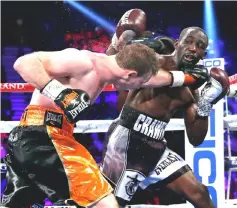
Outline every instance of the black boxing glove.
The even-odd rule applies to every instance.
[[[174,41],[170,38],[169,37],[161,36],[162,37],[151,38],[153,37],[146,38],[148,37],[143,37],[136,39],[134,39],[128,42],[128,44],[136,43],[140,43],[146,45],[151,48],[155,50],[156,53],[161,54],[171,54],[175,49],[174,45]]]
[[[189,87],[198,85],[203,84],[208,80],[209,76],[209,71],[204,67],[200,65],[196,65],[191,67],[186,67],[181,70],[177,71],[169,71],[171,74],[173,79],[171,84],[170,87],[176,87],[187,86]]]
[[[190,79],[187,79],[186,82],[186,86],[192,86],[193,84],[197,85],[201,85],[203,84],[209,79],[210,73],[206,67],[202,65],[193,65],[189,66],[185,66],[181,68],[181,72],[182,71],[186,74],[190,75]]]
[[[187,86],[191,87],[195,85],[200,85],[201,82],[201,85],[208,80],[209,76],[209,72],[208,69],[201,65],[196,65],[194,66],[193,66],[182,68],[182,70],[174,71],[168,71],[171,73],[172,77],[172,83],[170,87],[174,87]]]
[[[140,38],[131,40],[126,44],[130,45],[128,44],[140,43],[145,45],[149,47],[150,48],[154,49],[156,53],[162,54],[160,53],[165,46],[162,42],[163,41],[157,40],[155,40],[151,38],[146,38],[142,37]]]
[[[165,36],[162,36],[154,38],[154,40],[158,40],[162,42],[163,43],[163,47],[162,47],[159,49],[160,51],[156,53],[163,54],[170,54],[174,52],[175,48],[174,43],[175,43],[173,39],[169,37]]]
[[[41,91],[42,94],[52,99],[64,112],[69,122],[74,123],[78,121],[81,114],[83,112],[90,106],[90,100],[89,96],[85,91],[78,89],[73,89],[67,88],[61,84],[61,83],[54,79],[45,85],[45,86]]]

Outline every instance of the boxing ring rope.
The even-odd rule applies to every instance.
[[[77,122],[73,133],[98,133],[107,132],[108,129],[113,120],[82,120]],[[1,92],[5,93],[16,92],[33,92],[34,88],[30,84],[24,83],[1,83]],[[224,128],[230,131],[237,131],[237,115],[228,115],[224,117],[223,116]],[[130,205],[126,207],[129,208],[165,208],[169,207],[180,208],[190,208],[194,206],[187,204],[164,205],[140,205]],[[166,131],[174,131],[185,130],[184,119],[171,119],[166,128]],[[19,121],[0,121],[0,133],[9,133],[13,128],[19,124]],[[225,200],[226,208],[232,208],[237,207],[237,200]],[[231,76],[230,79],[231,84],[237,84],[237,74]],[[102,91],[116,91],[113,85],[109,85]]]
[[[74,133],[92,133],[96,132],[98,133],[107,132],[108,128],[112,122],[112,120],[80,120],[76,125],[75,130],[74,128]],[[27,83],[1,83],[1,92],[32,92],[34,91],[34,87]],[[224,123],[224,128],[228,129],[231,131],[237,131],[237,115],[227,115],[229,116],[223,117]],[[167,126],[166,131],[174,131],[183,130],[185,129],[184,120],[182,119],[171,119]],[[0,121],[0,133],[9,133],[14,127],[18,125],[19,121]],[[237,74],[234,75],[230,77],[231,84],[236,84],[237,82]],[[103,91],[116,91],[116,90],[113,85],[110,85],[106,87]]]
[[[108,129],[113,120],[84,120],[77,122],[74,130],[74,133],[100,133],[107,132]],[[174,131],[185,130],[184,120],[182,119],[171,119],[166,128],[166,131]],[[237,115],[228,115],[230,116],[223,117],[224,123],[224,127],[230,129],[230,131],[237,131]],[[0,133],[9,133],[13,128],[19,124],[19,121],[0,121]]]
[[[1,92],[32,92],[34,91],[34,87],[27,83],[1,83],[1,87],[0,85]],[[116,91],[116,90],[113,85],[107,85],[109,86],[105,87],[103,91]]]
[[[1,92],[32,92],[34,91],[34,87],[27,83],[1,83],[0,88]],[[237,84],[237,74],[233,74],[235,75],[229,76],[229,80],[231,85],[233,84],[233,85]],[[116,91],[116,90],[113,85],[108,85],[110,86],[105,87],[103,91]]]

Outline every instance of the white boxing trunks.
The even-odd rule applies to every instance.
[[[116,184],[115,193],[119,204],[125,204],[131,200],[136,191],[139,186],[143,189],[147,188],[150,185],[158,183],[165,185],[173,181],[191,169],[187,164],[178,154],[167,148],[166,141],[164,137],[165,130],[167,123],[159,120],[136,110],[128,106],[124,106],[119,118],[114,121],[109,128],[107,142],[103,159],[102,170],[109,179]]]

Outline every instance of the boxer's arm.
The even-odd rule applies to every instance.
[[[79,51],[76,49],[65,49],[65,50],[54,52],[38,52],[27,55],[21,57],[16,61],[14,65],[14,69],[21,75],[23,79],[34,87],[40,90],[42,94],[54,101],[64,112],[69,122],[75,123],[79,120],[81,112],[87,109],[90,105],[90,98],[88,94],[84,90],[80,89],[72,89],[65,86],[57,80],[57,78],[68,77],[78,77],[82,76],[88,72],[93,69],[91,60],[89,57],[91,52],[85,51]]]
[[[70,77],[77,73],[77,74],[81,73],[85,70],[91,70],[90,61],[85,55],[86,51],[80,51],[76,49],[70,48],[61,51],[51,52],[36,52],[19,57],[15,62],[13,67],[26,82],[30,84],[34,87],[38,89],[42,89],[51,79],[55,78]]]
[[[156,87],[171,86],[173,82],[173,77],[171,73],[167,71],[163,70],[159,70],[157,74],[156,75],[151,77],[148,82],[142,84],[142,87],[145,88]]]
[[[120,112],[122,110],[123,106],[124,105],[128,95],[129,91],[120,91],[118,95],[117,102],[117,108]]]
[[[156,75],[151,77],[149,81],[143,84],[142,87],[160,87],[167,86],[172,87],[191,86],[194,84],[196,84],[201,81],[201,82],[206,81],[206,80],[208,76],[208,71],[206,70],[201,70],[197,71],[197,70],[176,71],[172,71],[164,70],[163,68],[159,68],[157,73]]]
[[[208,116],[199,116],[197,113],[197,105],[196,103],[199,99],[199,95],[198,90],[195,90],[194,93],[194,97],[196,102],[191,104],[185,109],[184,114],[184,120],[187,134],[189,141],[193,146],[197,146],[201,144],[204,140],[206,136],[208,129]]]
[[[125,102],[129,91],[127,90],[123,90],[125,91],[119,91],[118,93],[117,104],[117,108],[120,112],[121,111],[123,106]],[[106,55],[108,55],[108,56],[117,54],[120,51],[118,51],[114,48],[112,44],[110,44],[110,45],[106,51]]]
[[[162,68],[160,68],[155,76],[152,76],[148,81],[148,82],[142,84],[143,89],[144,88],[157,87],[165,87],[163,86],[176,87],[187,86],[192,85],[197,82],[198,78],[197,79],[193,77],[190,73],[185,73],[182,71],[171,71],[165,70]]]

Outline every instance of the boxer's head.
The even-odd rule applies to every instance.
[[[141,85],[149,80],[151,76],[157,74],[158,64],[155,51],[147,46],[139,43],[135,43],[135,44],[126,45],[123,50],[116,54],[115,58],[117,63],[120,67],[124,69],[123,73],[120,79],[116,80],[116,83],[114,83],[115,87],[119,89],[132,89],[139,88]]]
[[[204,31],[204,30],[198,27],[190,27],[183,29],[178,40],[175,44],[176,52],[177,63],[179,66],[182,65],[186,65],[188,64],[195,65],[199,60],[204,58],[206,54],[206,49],[208,45],[208,37]]]

